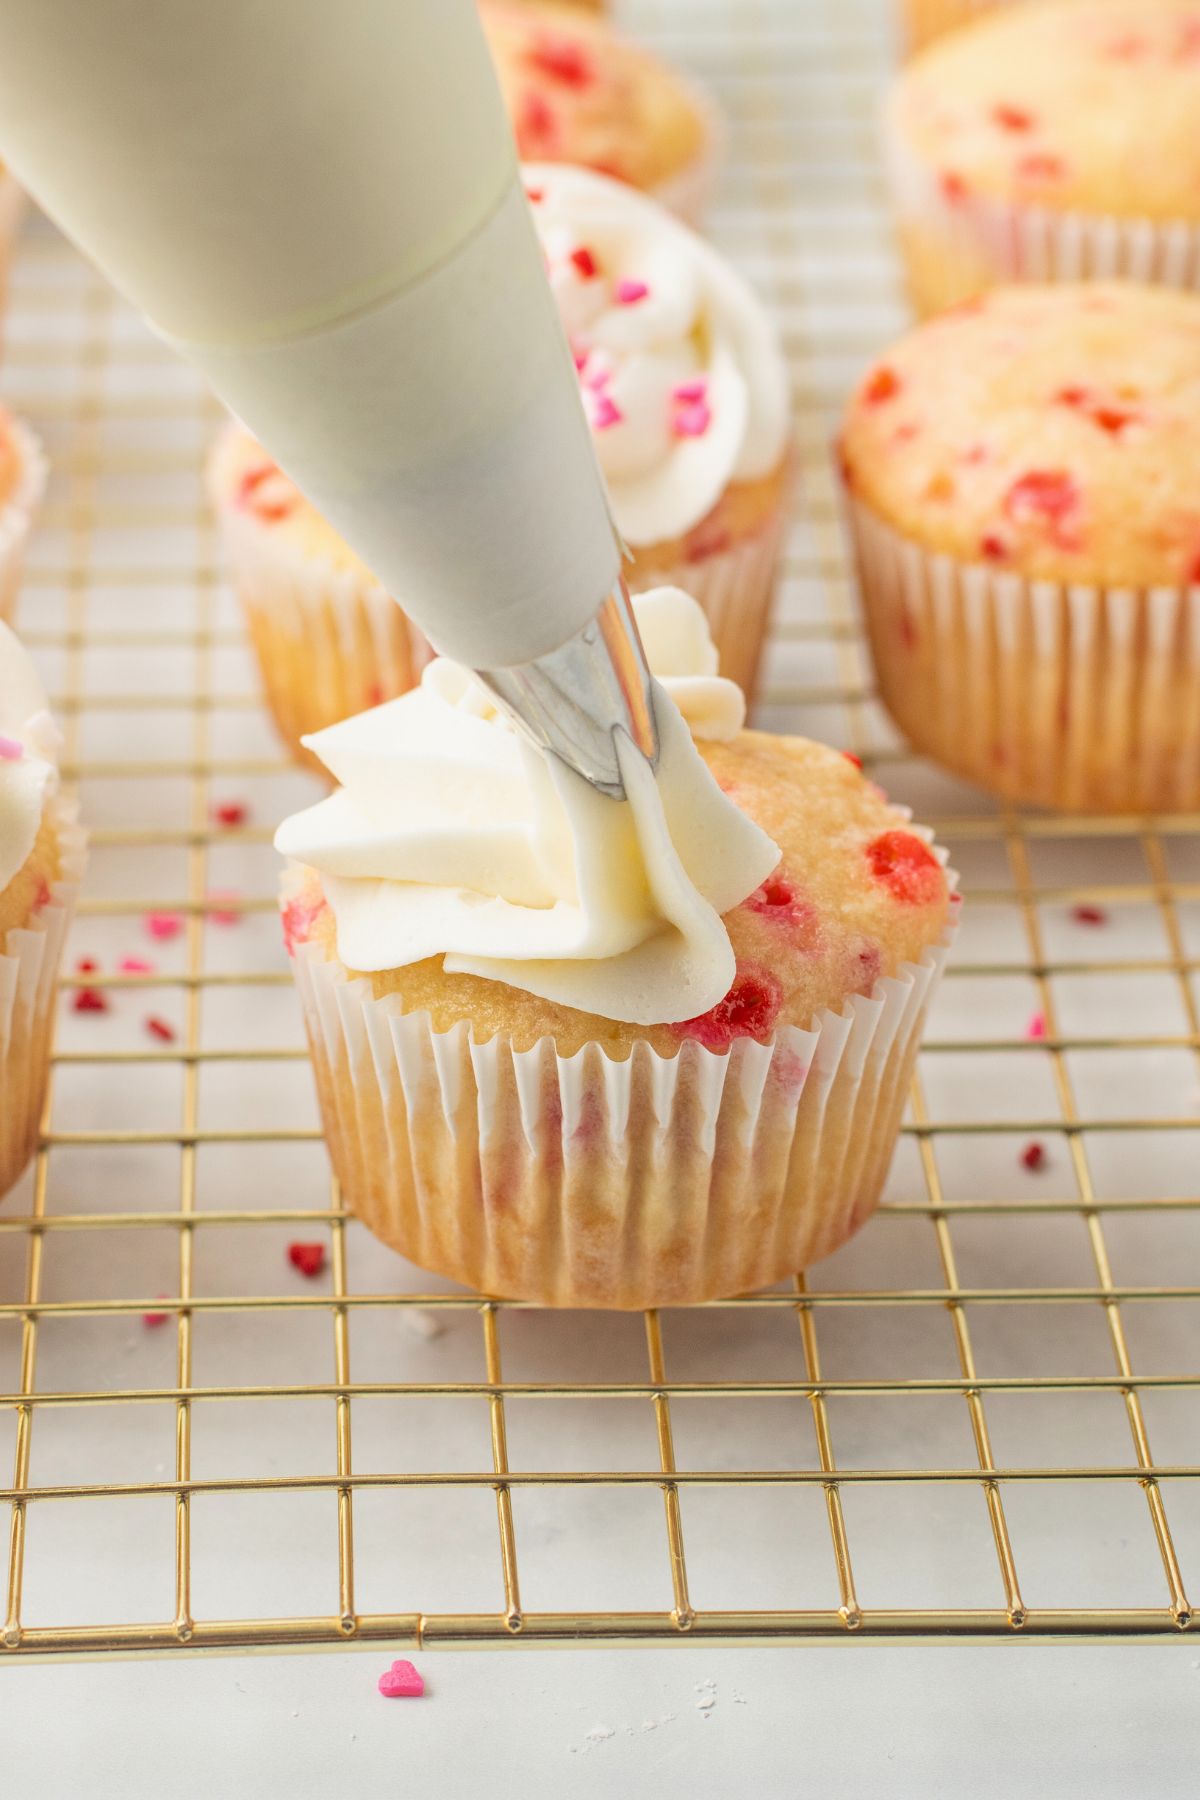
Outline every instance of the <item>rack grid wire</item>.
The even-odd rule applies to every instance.
[[[1199,1552],[1200,1312],[1200,859],[1194,818],[1105,820],[1014,814],[910,758],[875,703],[839,534],[827,442],[852,375],[904,323],[875,168],[873,109],[894,52],[878,0],[639,0],[626,22],[715,87],[732,121],[731,156],[712,230],[776,308],[793,366],[805,487],[777,612],[761,721],[839,742],[934,824],[963,873],[968,905],[880,1215],[854,1243],[791,1287],[665,1315],[557,1315],[460,1291],[376,1247],[331,1190],[275,908],[271,825],[316,787],[286,763],[267,730],[203,498],[199,469],[218,406],[43,220],[30,222],[13,274],[0,389],[45,437],[54,474],[18,617],[53,692],[94,848],[68,962],[51,1090],[36,1164],[0,1214],[0,1451],[13,1470],[1,1648],[9,1656],[405,1643],[430,1646],[1185,1637],[1193,1619],[1183,1568]],[[295,1237],[327,1246],[326,1272],[308,1282],[284,1254]],[[184,921],[177,940],[148,943],[143,917],[157,910]],[[213,807],[235,797],[253,807],[245,824],[221,826]],[[107,1014],[73,1009],[82,984],[106,995]],[[143,974],[117,971],[133,950],[157,964]]]

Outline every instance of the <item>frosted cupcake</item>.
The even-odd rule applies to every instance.
[[[1200,286],[1200,46],[1200,9],[1190,0],[1059,0],[1055,4],[1010,6],[937,43],[914,60],[898,82],[887,111],[886,138],[892,186],[912,298],[920,312],[933,312],[983,288],[1005,282],[1123,277],[1187,288]]]
[[[913,743],[949,767],[1014,800],[1108,812],[1200,808],[1200,497],[1200,297],[1128,283],[1001,289],[919,329],[889,351],[860,386],[845,420],[842,454],[866,615],[882,697]]]
[[[11,620],[15,612],[27,544],[35,515],[45,489],[46,466],[39,442],[26,426],[0,407],[0,620]],[[0,178],[0,207],[3,182]]]
[[[944,954],[954,906],[942,859],[846,758],[807,742],[744,732],[740,691],[715,673],[716,658],[696,603],[663,589],[634,602],[651,665],[662,754],[657,778],[635,753],[623,761],[628,802],[608,800],[514,733],[465,670],[438,659],[414,693],[310,740],[340,786],[326,802],[284,823],[276,844],[292,860],[283,909],[333,1162],[351,1209],[386,1242],[424,1266],[489,1291],[554,1305],[635,1307],[688,1302],[772,1283],[831,1251],[872,1212],[887,1168],[928,1001]]]
[[[9,1191],[35,1150],[47,1079],[58,965],[84,861],[84,843],[73,806],[60,795],[57,767],[59,740],[31,664],[10,629],[0,622],[0,1195]]]
[[[302,736],[405,691],[416,681],[429,654],[425,639],[346,544],[241,425],[231,421],[217,438],[208,465],[208,490],[220,524],[225,557],[256,654],[266,702],[282,739],[294,756],[310,761],[300,742]]]
[[[712,101],[689,82],[597,19],[590,19],[571,7],[521,4],[514,0],[481,0],[481,13],[522,160],[572,163],[607,174],[649,193],[691,223],[700,223],[710,196],[723,129]]]
[[[635,591],[677,583],[699,600],[708,616],[724,673],[753,692],[788,515],[792,471],[789,376],[771,322],[755,295],[719,255],[657,204],[619,183],[573,167],[528,165],[524,174],[558,307],[572,341],[588,416],[618,529],[628,548],[627,580]],[[419,676],[428,647],[358,560],[242,427],[230,424],[217,442],[210,464],[210,486],[276,724],[295,754],[302,736],[407,690]]]

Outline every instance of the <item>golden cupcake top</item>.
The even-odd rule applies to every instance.
[[[242,525],[269,531],[282,549],[288,548],[304,559],[318,559],[334,568],[369,576],[365,565],[242,424],[232,420],[219,434],[210,453],[207,475],[210,496],[227,528]]]
[[[841,442],[843,469],[849,487],[890,524],[929,549],[1034,578],[1143,586],[1200,582],[1200,298],[1166,289],[1114,283],[997,289],[928,322],[892,347],[866,375],[849,405]]]
[[[1006,7],[938,41],[916,58],[898,81],[889,110],[890,127],[901,142],[936,174],[945,198],[967,203],[974,195],[1062,211],[1072,209],[1160,220],[1200,218],[1200,4],[1193,0],[1054,0],[1053,4]]]
[[[649,191],[667,181],[702,151],[708,128],[694,98],[679,78],[649,54],[574,7],[520,4],[512,0],[481,0],[481,13],[522,158],[529,161],[578,163]]]

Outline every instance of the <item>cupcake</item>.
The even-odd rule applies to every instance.
[[[772,324],[753,292],[715,251],[653,201],[614,181],[579,168],[527,164],[524,174],[554,293],[573,345],[586,407],[618,530],[628,547],[627,580],[634,591],[679,584],[701,602],[708,616],[724,672],[752,693],[765,635],[792,485],[788,373]],[[272,712],[286,743],[299,755],[300,737],[409,689],[428,657],[426,642],[348,549],[242,427],[233,424],[219,438],[210,465],[210,489],[223,527],[234,584],[242,599]]]
[[[1200,296],[1116,283],[1002,288],[918,328],[871,369],[850,405],[840,446],[864,606],[882,697],[915,746],[959,773],[1013,800],[1103,812],[1200,809],[1200,495]]]
[[[0,620],[11,620],[15,612],[27,543],[35,514],[45,489],[46,466],[40,445],[30,430],[0,407]]]
[[[57,767],[58,737],[32,666],[10,629],[0,622],[0,1196],[19,1178],[35,1149],[48,1072],[58,966],[84,862],[84,842],[73,807],[60,796]]]
[[[1200,287],[1200,136],[1194,125],[1200,106],[1200,6],[1190,0],[1056,0],[1055,4],[1011,6],[931,46],[900,76],[888,108],[885,131],[890,176],[911,293],[919,312],[933,312],[986,287],[1016,280],[1041,281],[1120,277],[1186,288]]]
[[[691,223],[699,223],[707,207],[722,136],[721,122],[711,99],[598,19],[590,19],[571,7],[513,0],[481,0],[481,13],[522,160],[573,163],[607,174],[649,193]]]
[[[941,856],[845,757],[805,741],[744,732],[740,690],[720,676],[702,612],[686,594],[665,588],[633,602],[652,667],[661,752],[657,777],[634,751],[623,760],[627,801],[608,800],[512,730],[466,671],[437,659],[415,692],[309,741],[341,786],[329,799],[284,823],[275,842],[290,860],[283,920],[306,1020],[326,1136],[347,1203],[377,1236],[418,1263],[480,1289],[550,1305],[632,1307],[686,1303],[771,1284],[830,1252],[873,1211],[886,1172],[928,1003],[952,928],[953,896]]]
[[[257,656],[266,701],[280,735],[293,755],[312,762],[300,744],[302,736],[405,691],[414,684],[429,653],[425,640],[358,558],[240,424],[230,421],[216,440],[208,465],[208,490],[220,523],[225,556]]]
[[[787,520],[792,471],[789,374],[771,321],[753,291],[717,252],[651,201],[619,184],[583,170],[527,164],[525,178],[552,285],[575,355],[585,402],[617,529],[630,552],[626,578],[634,592],[678,584],[700,602],[709,618],[723,673],[753,693]]]
[[[905,44],[910,51],[917,51],[938,37],[974,21],[1000,5],[1011,4],[1013,0],[901,0],[900,8]]]

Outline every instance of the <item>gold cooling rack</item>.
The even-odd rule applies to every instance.
[[[37,1165],[0,1212],[0,1440],[11,1520],[0,1652],[20,1655],[397,1642],[442,1645],[1183,1637],[1192,1621],[1184,1567],[1200,1548],[1200,1018],[1200,861],[1193,819],[1103,821],[1011,815],[909,758],[875,705],[839,538],[825,448],[838,401],[863,361],[903,322],[874,167],[873,104],[891,56],[883,10],[871,0],[640,0],[629,24],[715,86],[732,120],[730,165],[712,229],[777,309],[792,359],[807,486],[783,585],[762,718],[854,748],[889,789],[933,820],[964,874],[969,905],[880,1217],[848,1248],[787,1290],[660,1316],[556,1316],[452,1290],[380,1251],[331,1194],[274,908],[273,820],[311,790],[284,764],[264,724],[198,482],[217,408],[41,219],[30,222],[14,274],[0,391],[45,437],[55,475],[19,618],[53,691],[95,846],[63,998],[54,1081]],[[291,1240],[325,1245],[327,1269],[309,1281],[287,1261]],[[178,938],[152,942],[143,916],[180,915]],[[104,994],[107,1013],[75,1010],[81,985]],[[221,800],[253,808],[240,826],[214,818]],[[120,972],[129,953],[153,960],[152,972]]]

